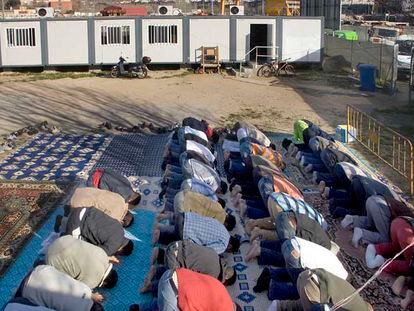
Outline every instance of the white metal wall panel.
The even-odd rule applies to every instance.
[[[135,19],[122,19],[110,20],[104,19],[106,20],[95,20],[94,24],[95,34],[95,64],[108,64],[117,63],[120,56],[124,57],[128,62],[135,62],[136,58],[135,41]],[[118,26],[130,26],[130,44],[114,44],[102,45],[101,40],[101,26],[111,27]]]
[[[291,18],[285,18],[283,21],[282,50],[282,59],[288,59],[292,62],[318,62],[321,60],[322,46],[322,27],[323,27],[321,19],[305,19],[301,18],[297,19]]]
[[[142,36],[143,52],[143,56],[150,56],[153,63],[179,63],[183,62],[183,47],[182,24],[182,19],[143,19],[142,24]],[[176,26],[176,37],[176,43],[173,43],[170,37],[165,38],[164,43],[150,43],[150,26]],[[168,37],[170,34],[168,32]]]
[[[209,18],[203,19],[196,18],[194,19],[190,19],[190,27],[189,31],[190,35],[190,62],[200,62],[199,58],[200,54],[199,49],[203,46],[218,46],[220,59],[222,61],[227,61],[231,58],[229,56],[230,50],[229,44],[230,38],[229,19],[213,19]]]
[[[250,51],[251,47],[250,46],[250,24],[266,24],[271,25],[271,30],[272,28],[271,34],[268,34],[269,38],[268,37],[269,46],[276,46],[275,40],[276,36],[276,19],[237,19],[237,26],[236,30],[237,36],[237,43],[236,41],[237,49],[237,60],[245,60],[246,53]]]
[[[12,66],[38,66],[42,65],[41,44],[40,25],[40,21],[23,21],[21,22],[4,22],[0,23],[0,35],[1,49],[2,65],[3,67]],[[34,28],[34,34],[35,46],[9,46],[8,41],[6,30],[9,29],[26,29],[29,28]]]
[[[80,64],[88,65],[88,37],[87,20],[83,21],[47,21],[48,58],[49,65]]]

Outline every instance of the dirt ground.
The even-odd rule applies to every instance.
[[[88,77],[84,73],[74,80],[72,74],[67,78],[63,75],[52,75],[50,80],[47,75],[31,75],[0,74],[0,136],[27,125],[46,120],[60,127],[66,132],[78,132],[95,128],[104,121],[111,121],[114,125],[129,126],[135,125],[143,121],[152,122],[156,125],[163,125],[178,121],[186,116],[192,115],[206,119],[215,125],[230,124],[239,119],[247,119],[265,130],[277,132],[290,132],[295,119],[306,118],[315,122],[327,130],[332,130],[335,126],[346,122],[346,104],[352,104],[387,122],[391,121],[397,130],[402,128],[404,132],[414,138],[414,127],[412,123],[413,109],[408,108],[406,96],[391,96],[378,93],[371,95],[363,94],[346,79],[324,75],[318,72],[308,71],[292,78],[279,79],[236,78],[224,75],[196,75],[183,70],[178,71],[154,71],[149,74],[151,78],[143,80],[113,79],[104,76]]]

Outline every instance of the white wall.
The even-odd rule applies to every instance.
[[[199,56],[200,52],[195,50],[199,49],[203,46],[219,46],[219,55],[221,61],[227,61],[230,59],[229,54],[229,48],[230,50],[229,41],[229,19],[214,19],[210,18],[202,19],[195,18],[197,19],[190,19],[190,62],[199,62],[199,59],[196,59],[196,55]]]
[[[170,62],[181,63],[183,60],[183,48],[182,25],[182,19],[143,19],[142,24],[143,56],[150,56],[153,63],[165,63]],[[162,44],[161,43],[155,44],[149,44],[149,37],[148,26],[151,25],[155,26],[168,25],[177,25],[177,43],[175,44],[168,43]]]
[[[24,22],[4,22],[0,23],[0,34],[2,66],[38,66],[42,64],[41,55],[41,46],[40,25],[40,21],[26,21]],[[35,46],[7,47],[7,40],[6,29],[8,28],[35,28]]]
[[[246,60],[245,56],[247,52],[251,50],[250,43],[250,24],[266,24],[271,25],[271,30],[272,28],[271,34],[267,35],[271,37],[268,38],[269,46],[275,46],[276,30],[276,19],[238,19],[236,28],[237,38],[237,48],[236,46],[237,52],[237,60]],[[270,54],[271,50],[268,51]]]
[[[135,37],[135,19],[117,19],[115,20],[95,20],[94,24],[95,34],[95,64],[98,65],[102,63],[105,64],[112,64],[117,63],[120,56],[124,57],[128,62],[136,62]],[[101,45],[101,26],[130,26],[130,44],[108,45]]]
[[[295,61],[308,62],[319,62],[321,59],[322,46],[321,45],[322,27],[323,27],[321,19],[305,19],[301,18],[295,19],[285,18],[283,21],[282,54],[282,59],[286,59],[290,58],[291,62]]]
[[[48,54],[49,65],[78,64],[88,64],[88,34],[87,21],[47,21]]]

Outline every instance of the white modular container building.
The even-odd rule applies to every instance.
[[[288,59],[292,62],[317,63],[322,61],[324,45],[323,39],[324,21],[323,17],[245,16],[150,16],[146,17],[119,17],[59,18],[28,20],[14,20],[0,21],[0,68],[27,67],[90,66],[115,64],[121,56],[132,62],[140,61],[143,56],[150,56],[154,64],[190,64],[199,62],[201,46],[219,46],[220,60],[224,63],[237,63],[255,59],[253,53],[247,54],[254,46],[264,46],[277,47],[259,53],[276,54],[281,59]]]

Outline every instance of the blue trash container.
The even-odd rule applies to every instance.
[[[360,81],[361,85],[360,90],[364,91],[375,92],[376,87],[375,78],[375,74],[376,68],[374,65],[368,64],[360,64],[358,67],[360,74]]]

